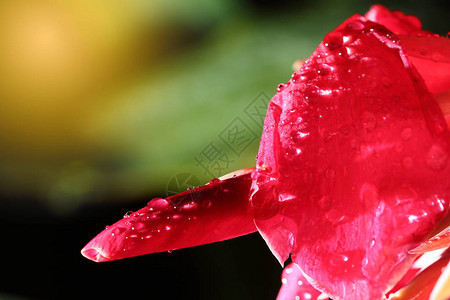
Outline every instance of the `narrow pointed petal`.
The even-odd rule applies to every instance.
[[[112,226],[108,226],[82,249],[82,254],[89,259],[99,262],[114,260],[157,252],[167,251],[220,241],[248,234],[257,231],[249,212],[248,201],[253,168],[240,171],[229,178],[224,180],[214,179],[208,184],[165,199],[157,198],[149,201],[147,206],[133,213],[127,214]]]
[[[282,86],[269,104],[257,164],[253,177],[251,202],[256,226],[274,254],[282,262],[290,256],[313,284],[331,297],[339,299],[382,299],[409,268],[416,257],[407,252],[423,241],[447,214],[450,197],[450,164],[450,134],[444,116],[402,47],[396,35],[382,26],[357,15],[351,18],[325,37],[324,41],[289,82]]]
[[[276,300],[304,300],[317,299],[323,294],[316,289],[306,280],[301,271],[299,267],[295,263],[291,263],[283,270],[281,282],[283,282]]]
[[[409,253],[414,254],[418,254],[436,250],[444,248],[450,247],[450,226],[445,229],[425,242],[421,244],[415,248],[409,251]]]
[[[389,300],[407,300],[411,299],[420,300],[442,300],[449,299],[450,295],[449,287],[448,287],[450,271],[450,252],[448,251],[443,254],[441,258],[430,266],[421,272],[406,286],[395,293],[389,296]]]

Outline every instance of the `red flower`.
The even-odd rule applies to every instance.
[[[446,100],[450,86],[450,41],[422,30],[419,19],[376,5],[364,16],[354,15],[329,34],[288,83],[280,85],[268,108],[256,168],[239,171],[224,178],[212,180],[209,184],[166,199],[153,199],[142,209],[125,217],[103,231],[82,249],[83,255],[95,261],[105,261],[210,243],[250,233],[257,228],[281,264],[291,255],[293,263],[284,272],[283,286],[279,295],[279,299],[312,299],[319,295],[315,288],[336,299],[381,299],[398,283],[393,292],[409,282],[418,273],[418,267],[410,269],[417,256],[407,252],[425,240],[447,214],[450,195],[449,175],[450,133],[435,97]],[[439,277],[438,267],[448,264],[449,255],[444,254],[426,280],[433,286]],[[448,241],[441,246],[448,247]]]

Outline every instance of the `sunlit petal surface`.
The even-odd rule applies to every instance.
[[[148,202],[147,206],[135,212],[128,213],[120,220],[113,225],[106,228],[82,249],[82,253],[85,257],[98,262],[114,260],[157,252],[167,251],[225,240],[254,232],[256,229],[248,209],[248,199],[251,182],[251,174],[254,169],[239,170],[239,175],[233,175],[227,180],[214,179],[208,184],[165,199],[157,198]]]
[[[446,251],[442,256],[442,257],[420,273],[406,286],[395,293],[390,295],[388,299],[397,300],[404,300],[408,299],[423,300],[448,300],[450,296],[449,286],[448,288],[450,271],[449,265],[450,259],[450,252]]]
[[[252,196],[251,200],[256,225],[276,257],[283,263],[292,253],[292,260],[299,265],[312,284],[330,296],[341,299],[381,299],[409,268],[415,257],[407,252],[424,240],[446,215],[448,209],[450,167],[448,163],[450,140],[448,128],[441,111],[405,53],[396,35],[382,26],[368,21],[360,16],[354,16],[327,35],[322,43],[289,82],[278,87],[279,92],[270,102],[264,128],[256,171],[253,175]]]
[[[409,251],[409,253],[415,254],[427,252],[449,247],[450,247],[450,226],[445,229],[425,242],[421,244],[417,247]]]

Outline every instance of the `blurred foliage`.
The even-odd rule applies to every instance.
[[[313,4],[304,2],[238,1],[177,0],[167,1],[111,1],[97,0],[69,1],[22,0],[0,2],[0,179],[0,186],[4,201],[25,196],[47,204],[57,214],[71,213],[85,203],[134,198],[147,194],[164,194],[166,186],[174,175],[185,172],[193,174],[203,183],[211,178],[196,163],[195,158],[211,142],[216,142],[232,161],[223,171],[227,173],[236,169],[254,166],[258,146],[259,136],[238,156],[220,142],[220,134],[236,117],[240,117],[257,136],[262,132],[259,125],[246,118],[245,108],[262,92],[271,97],[276,91],[277,84],[288,80],[292,72],[291,65],[296,59],[308,57],[326,33],[354,13],[363,13],[371,6],[369,1],[319,1]],[[388,7],[415,14],[422,18],[427,28],[445,34],[448,13],[441,2],[393,1]]]

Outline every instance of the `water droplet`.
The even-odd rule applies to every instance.
[[[207,199],[203,199],[200,203],[199,201],[199,205],[201,209],[206,209],[210,208],[213,204],[213,202],[211,200]]]
[[[388,88],[390,88],[392,86],[391,79],[388,77],[384,77],[381,79],[383,87]]]
[[[167,251],[169,254],[173,253],[173,250],[169,250]]]
[[[277,91],[280,92],[281,92],[290,85],[290,82],[286,82],[288,83],[280,83],[277,87]]]
[[[307,86],[303,92],[304,97],[305,99],[308,103],[312,104],[316,103],[317,100],[319,96],[318,93],[318,88],[315,86]]]
[[[404,150],[404,147],[402,143],[400,142],[398,143],[396,143],[394,149],[395,147],[395,151],[400,153],[401,152]]]
[[[401,134],[401,138],[404,140],[409,140],[412,136],[412,129],[410,128],[406,128],[402,130]]]
[[[406,156],[403,160],[402,163],[405,169],[411,169],[413,165],[414,161],[413,160],[410,156]]]
[[[301,80],[301,75],[297,73],[293,73],[291,80],[294,83],[299,83]]]
[[[349,257],[345,255],[341,254],[338,254],[331,258],[330,263],[333,266],[341,268],[345,268],[349,260]]]
[[[215,184],[221,182],[221,180],[217,178],[212,178],[214,179],[211,179],[209,183],[210,185]]]
[[[288,158],[292,158],[296,157],[302,153],[302,152],[301,148],[292,147],[288,147],[286,150],[285,155]]]
[[[379,199],[378,190],[373,184],[369,183],[364,183],[361,188],[360,191],[360,198],[361,200],[368,209],[373,209],[377,207],[378,205]]]
[[[367,111],[362,114],[362,119],[363,125],[366,130],[370,132],[374,130],[376,128],[377,122],[376,118],[373,113]]]
[[[317,72],[320,76],[324,76],[328,75],[331,71],[332,70],[328,65],[324,64],[322,65],[317,68]]]
[[[146,225],[144,223],[140,222],[136,222],[133,227],[134,227],[134,230],[139,231],[141,231],[146,228]]]
[[[326,168],[325,174],[328,179],[333,179],[335,176],[335,171],[333,169],[329,168],[327,170]]]
[[[129,211],[125,213],[123,217],[124,218],[129,218],[133,213],[133,211]]]
[[[351,129],[350,125],[343,125],[339,127],[339,132],[343,135],[347,135],[349,134]]]
[[[350,142],[350,145],[352,149],[357,149],[359,148],[359,144],[357,140],[356,139],[352,139]]]
[[[325,211],[329,210],[331,207],[331,198],[328,196],[322,196],[319,201],[318,203],[320,208]]]
[[[274,184],[269,182],[270,183],[265,183],[258,187],[258,188],[251,196],[251,202],[253,210],[253,215],[255,219],[259,219],[261,220],[268,219],[272,217],[277,213],[278,209],[278,198]]]
[[[116,235],[120,234],[125,231],[125,228],[121,227],[117,227],[113,229],[112,234]]]
[[[310,133],[308,132],[299,131],[293,130],[295,131],[291,131],[290,135],[290,139],[296,144],[301,143],[304,139],[310,135]]]
[[[448,159],[448,152],[441,144],[437,143],[436,143],[434,144],[433,144],[428,152],[426,159],[426,162],[428,166],[429,167],[433,170],[438,171],[442,170],[446,167]]]
[[[362,23],[358,21],[354,21],[352,22],[351,22],[346,25],[346,29],[350,30],[351,31],[362,31],[365,27],[366,26]]]
[[[328,34],[327,34],[324,39],[324,45],[330,50],[334,50],[342,46],[343,41],[342,38],[342,33],[332,32]]]
[[[147,207],[152,211],[157,211],[161,210],[165,208],[169,205],[169,203],[166,199],[160,198],[154,198],[147,203]]]
[[[188,203],[183,205],[182,208],[185,210],[192,210],[197,208],[198,206],[198,204],[196,202],[192,201]]]

